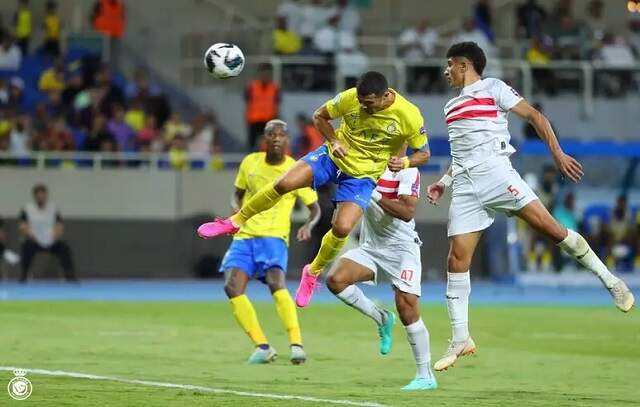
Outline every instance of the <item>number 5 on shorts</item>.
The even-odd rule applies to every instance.
[[[409,269],[406,269],[401,271],[401,275],[400,278],[404,281],[411,281],[413,276],[414,271]]]

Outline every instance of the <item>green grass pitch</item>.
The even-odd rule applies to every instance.
[[[281,355],[273,365],[249,366],[245,362],[253,347],[236,325],[227,303],[19,302],[0,302],[0,365],[85,373],[244,391],[379,403],[390,406],[640,406],[640,317],[637,310],[625,316],[612,307],[471,306],[471,329],[479,350],[476,355],[459,361],[453,369],[437,375],[440,387],[434,392],[406,393],[398,390],[413,377],[414,368],[410,350],[401,327],[396,325],[394,350],[384,358],[377,353],[377,338],[374,324],[353,310],[341,304],[313,304],[299,313],[309,360],[303,367],[289,365],[287,341],[272,303],[256,303],[259,317],[269,339]],[[75,378],[56,377],[33,374],[26,376],[33,382],[33,393],[27,401],[11,401],[5,389],[13,373],[0,370],[0,406],[283,406],[330,405],[325,403],[252,397]],[[446,346],[449,330],[445,306],[428,306],[423,309],[423,318],[430,329],[433,358],[439,356]]]

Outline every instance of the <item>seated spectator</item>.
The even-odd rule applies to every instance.
[[[59,261],[67,281],[72,282],[77,281],[72,260],[71,248],[63,239],[64,231],[63,221],[59,211],[53,203],[48,200],[48,191],[46,185],[38,184],[32,188],[33,201],[26,204],[20,214],[19,231],[23,238],[21,258],[22,262],[22,270],[19,282],[26,283],[31,265],[36,254],[43,251],[52,253]]]
[[[360,28],[360,13],[356,6],[352,4],[349,0],[337,0],[337,4],[328,10],[327,15],[336,15],[340,16],[338,27],[338,31],[348,32],[355,36],[358,32]]]
[[[113,109],[113,116],[111,120],[109,120],[107,127],[108,131],[114,136],[116,142],[117,150],[127,152],[135,151],[136,132],[125,120],[125,111],[123,105],[115,105]]]
[[[159,132],[157,128],[157,122],[156,117],[152,115],[148,115],[146,118],[144,127],[138,130],[136,139],[138,145],[148,145],[151,147],[151,151],[157,151],[159,150],[158,146]]]
[[[188,123],[184,122],[179,112],[173,112],[170,117],[165,123],[163,129],[163,142],[168,147],[176,136],[181,136],[186,138],[191,132],[191,128]]]
[[[172,168],[176,170],[184,170],[189,168],[189,155],[186,148],[186,138],[181,135],[177,135],[172,141],[168,152],[169,156],[169,161]]]
[[[148,98],[159,96],[161,94],[161,90],[157,83],[156,83],[149,78],[148,69],[140,66],[135,69],[133,81],[128,82],[126,89],[126,96],[128,100],[137,99],[143,102]]]
[[[536,37],[540,38],[543,33],[542,28],[547,16],[547,14],[544,8],[537,4],[537,0],[526,0],[526,2],[517,8],[517,33],[519,37],[523,37],[528,39]]]
[[[84,81],[82,73],[79,70],[70,74],[69,79],[66,83],[61,95],[61,102],[64,109],[67,120],[71,122],[73,121],[74,101],[76,97],[84,88]]]
[[[42,50],[44,54],[55,58],[61,54],[60,41],[60,35],[62,27],[61,20],[57,13],[57,2],[50,0],[46,2],[45,9],[45,18],[43,23],[43,27],[45,34],[45,38]]]
[[[275,54],[284,55],[290,55],[299,52],[302,47],[302,38],[295,32],[288,29],[286,17],[277,17],[276,26],[273,32],[273,50]]]
[[[66,120],[65,113],[66,113],[62,102],[61,92],[57,91],[53,91],[48,93],[47,98],[47,104],[46,104],[48,112],[53,116],[63,116]]]
[[[591,0],[588,5],[587,10],[587,16],[585,22],[591,42],[591,48],[595,49],[599,48],[607,29],[607,25],[604,10],[604,6],[602,0]]]
[[[215,129],[208,115],[204,113],[199,113],[194,116],[192,123],[192,130],[188,141],[187,148],[190,153],[198,156],[199,157],[208,157],[214,149],[217,141],[215,138]]]
[[[295,148],[295,155],[299,158],[318,148],[324,143],[324,139],[320,133],[315,127],[312,121],[303,113],[298,113],[296,119],[299,131]]]
[[[13,38],[8,33],[0,31],[0,70],[17,71],[20,67],[22,60],[22,55],[20,50],[18,46],[13,43]]]
[[[636,246],[634,232],[634,225],[627,204],[627,197],[623,195],[618,196],[609,223],[604,227],[607,255],[607,264],[610,269],[619,268],[629,270],[632,266],[633,250]]]
[[[27,110],[27,105],[26,100],[24,96],[24,82],[21,78],[17,77],[12,77],[9,83],[9,100],[6,108],[12,109],[18,112],[23,113]]]
[[[552,29],[551,34],[554,50],[553,55],[554,59],[569,60],[579,60],[586,56],[586,51],[585,44],[587,44],[588,35],[584,26],[577,23],[571,15],[568,14],[561,17],[558,24]]]
[[[596,59],[600,60],[605,67],[620,68],[632,68],[636,63],[631,46],[621,37],[617,37],[608,32],[604,34],[601,48],[596,53]],[[633,79],[631,70],[622,70],[614,69],[610,71],[596,70],[596,90],[599,94],[601,92],[608,96],[620,96],[625,94],[631,86]]]
[[[10,136],[9,152],[16,158],[27,156],[30,152],[31,148],[31,138],[28,127],[28,117],[20,117],[15,122],[11,131]]]
[[[57,58],[55,62],[53,67],[46,69],[41,75],[38,83],[38,87],[40,91],[45,92],[50,92],[54,91],[59,92],[63,91],[65,87],[65,67],[64,62],[61,58]]]
[[[548,94],[553,96],[557,94],[556,78],[553,70],[544,67],[549,64],[551,59],[551,50],[544,44],[540,38],[535,37],[530,39],[529,40],[529,46],[526,52],[525,57],[526,61],[532,65],[532,75],[534,80],[534,84],[537,88],[541,88]]]
[[[134,99],[131,104],[125,115],[125,122],[132,128],[137,132],[144,127],[146,120],[146,114],[139,99]]]
[[[303,8],[299,0],[284,0],[278,7],[276,11],[276,17],[281,17],[285,19],[287,23],[288,30],[300,35],[301,33],[302,16]]]
[[[82,148],[84,151],[93,152],[101,151],[103,142],[107,141],[115,145],[114,136],[109,131],[107,127],[107,117],[99,113],[94,119],[92,128],[87,135]]]
[[[369,69],[369,60],[368,56],[358,49],[356,44],[355,37],[351,35],[341,35],[341,39],[340,50],[337,54],[335,63],[338,74],[344,82],[344,89],[355,87],[355,86],[359,77]]]
[[[99,92],[99,111],[111,118],[112,115],[112,109],[114,105],[125,105],[125,98],[123,90],[113,81],[111,69],[105,65],[99,69],[99,70],[96,74],[96,86]]]
[[[340,32],[338,29],[340,17],[341,16],[335,15],[328,19],[327,24],[321,27],[315,34],[313,38],[313,45],[315,49],[327,56],[333,56],[339,51],[339,39]]]
[[[495,33],[492,25],[493,17],[492,15],[493,13],[490,0],[478,0],[473,9],[473,16],[476,27],[484,33],[490,42],[495,42]]]
[[[527,259],[528,269],[533,271],[538,269],[549,270],[552,264],[554,248],[543,235],[532,230],[529,243]],[[557,173],[554,165],[545,165],[543,168],[542,180],[535,191],[540,201],[547,209],[552,214],[555,207],[555,202],[559,189],[557,181]]]
[[[399,43],[402,56],[409,62],[418,62],[434,56],[435,52],[435,48],[439,39],[439,33],[434,29],[429,26],[429,21],[423,18],[415,27],[409,28],[402,32],[399,38]],[[413,92],[427,92],[431,90],[433,84],[441,77],[440,67],[411,66],[409,70],[410,79],[408,83],[409,90]]]
[[[46,133],[47,147],[48,151],[74,151],[75,147],[72,136],[65,123],[64,118],[60,117],[57,117],[50,122]]]

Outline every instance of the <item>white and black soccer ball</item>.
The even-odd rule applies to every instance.
[[[245,58],[240,48],[234,44],[224,43],[216,43],[208,48],[204,55],[204,63],[205,67],[210,74],[217,78],[222,79],[238,76],[243,70],[245,62]]]

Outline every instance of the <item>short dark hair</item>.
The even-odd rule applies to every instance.
[[[460,42],[452,45],[447,52],[446,56],[447,58],[460,57],[464,57],[471,61],[475,71],[481,76],[486,65],[486,57],[484,51],[474,42]]]
[[[374,71],[369,71],[360,76],[358,80],[356,87],[358,95],[366,96],[367,95],[373,94],[377,96],[381,96],[388,90],[389,86],[386,77],[382,73]]]
[[[48,193],[48,190],[45,184],[40,183],[35,185],[34,185],[32,189],[32,194],[35,195],[40,192]]]

